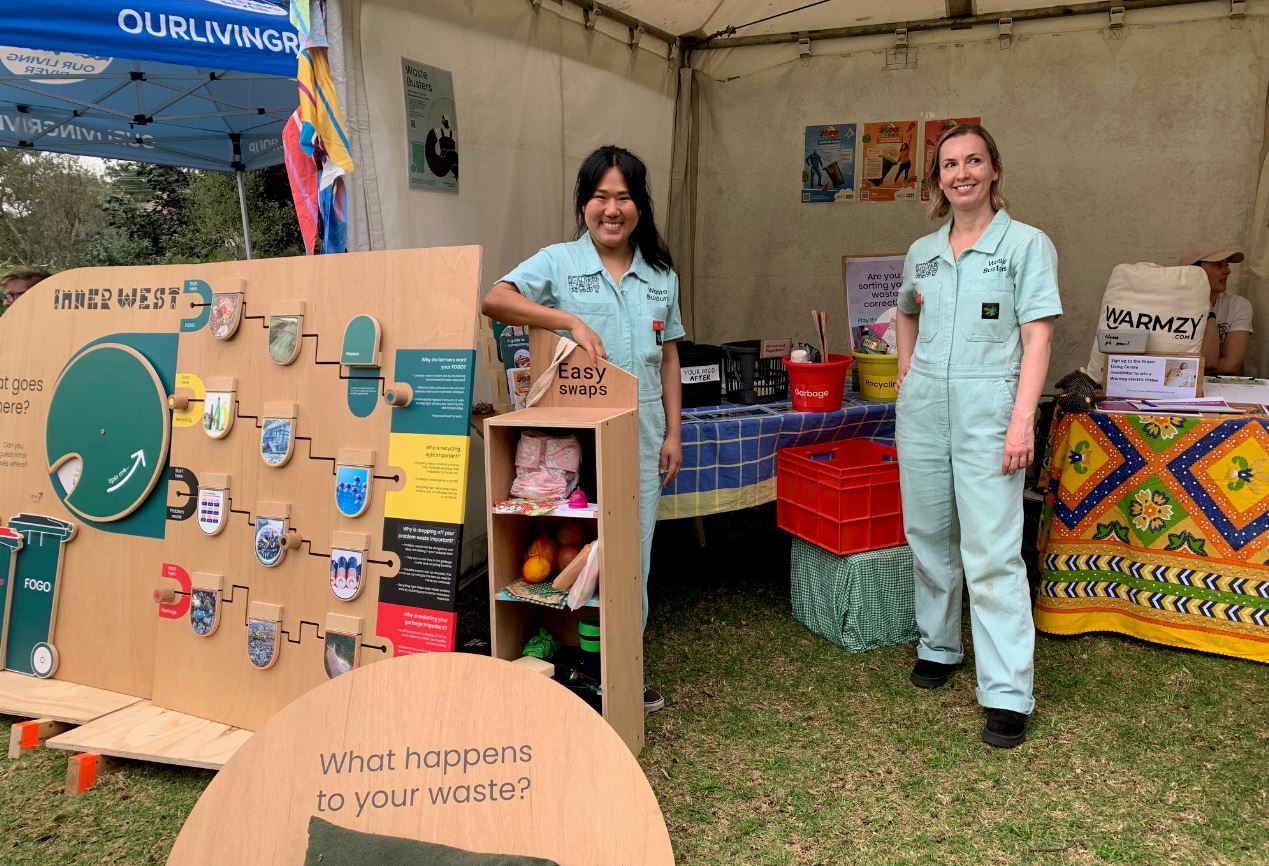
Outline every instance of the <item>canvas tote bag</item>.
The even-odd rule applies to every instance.
[[[1210,288],[1205,272],[1198,266],[1167,267],[1145,262],[1117,265],[1110,274],[1095,324],[1096,329],[1146,331],[1148,335],[1146,348],[1147,352],[1183,355],[1200,355],[1210,307]],[[1104,371],[1104,359],[1095,334],[1088,364],[1084,370],[1100,387]]]

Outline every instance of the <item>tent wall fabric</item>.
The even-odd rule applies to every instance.
[[[354,223],[360,207],[370,211],[371,236],[379,231],[385,248],[472,243],[484,245],[484,281],[493,280],[542,246],[573,237],[572,186],[581,159],[596,146],[615,142],[631,149],[648,163],[660,226],[666,226],[678,63],[670,61],[668,45],[646,36],[632,50],[627,29],[601,19],[594,30],[585,29],[580,8],[546,3],[535,13],[527,3],[439,0],[422,8],[408,0],[340,0],[340,13],[345,31],[355,19],[356,55],[344,57],[345,68],[360,71],[361,81],[349,80],[346,88],[354,91],[345,105],[358,171],[352,178]],[[449,70],[453,76],[461,170],[458,195],[409,189],[405,106],[401,62],[403,58]]]
[[[915,34],[905,55],[894,51],[894,36],[815,43],[805,59],[794,45],[693,53],[701,102],[694,273],[695,340],[711,343],[762,336],[810,336],[808,309],[830,307],[844,320],[841,256],[902,253],[913,240],[935,228],[920,202],[801,204],[799,194],[804,126],[824,123],[905,120],[980,115],[1001,146],[1011,215],[1045,229],[1058,247],[1066,315],[1058,325],[1050,371],[1054,380],[1083,362],[1101,294],[1113,265],[1147,260],[1169,264],[1196,238],[1239,244],[1250,241],[1269,80],[1264,3],[1256,1],[1242,20],[1230,20],[1228,5],[1211,4],[1135,13],[1122,30],[1110,31],[1103,15],[1015,26],[1012,40],[1002,42],[995,27]],[[1248,283],[1244,267],[1240,287],[1256,307],[1262,329],[1269,300],[1263,275]],[[846,329],[836,327],[830,351],[846,348]]]

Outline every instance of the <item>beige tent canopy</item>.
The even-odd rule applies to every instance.
[[[980,116],[1001,145],[1011,216],[1045,229],[1058,248],[1066,313],[1057,328],[1050,374],[1053,380],[1084,362],[1103,288],[1114,265],[1126,262],[1172,263],[1195,240],[1212,239],[1247,251],[1229,284],[1254,302],[1257,319],[1250,360],[1261,373],[1269,372],[1269,241],[1269,185],[1261,184],[1269,75],[1269,0],[1129,0],[1056,5],[1047,0],[558,0],[340,0],[332,2],[356,158],[349,236],[355,249],[478,243],[485,246],[486,286],[538,248],[573,236],[572,187],[577,165],[598,144],[619,143],[639,153],[649,165],[658,222],[669,238],[683,289],[683,317],[694,340],[711,343],[762,336],[809,337],[809,308],[838,310],[830,326],[844,321],[841,257],[897,253],[932,228],[919,201],[802,204],[799,196],[807,126]],[[409,188],[402,58],[451,71],[462,174],[456,195]],[[846,333],[830,332],[830,350],[845,349]]]

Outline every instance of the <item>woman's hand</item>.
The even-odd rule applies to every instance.
[[[681,438],[677,435],[667,434],[660,451],[659,468],[663,487],[668,485],[675,479],[682,465],[682,451]]]
[[[574,322],[568,329],[574,341],[590,356],[593,364],[600,359],[606,359],[606,353],[601,340],[597,333],[587,325],[579,318]]]
[[[1013,417],[1006,432],[1004,454],[1002,461],[1002,474],[1011,475],[1018,471],[1026,469],[1034,459],[1034,433],[1033,424],[1024,419]]]

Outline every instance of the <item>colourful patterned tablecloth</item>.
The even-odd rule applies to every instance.
[[[1163,644],[1269,662],[1269,419],[1263,416],[1235,416],[1228,419],[1096,413],[1065,416],[1055,421],[1040,482],[1046,493],[1039,538],[1041,582],[1034,612],[1037,629],[1061,635],[1108,630]]]
[[[709,515],[758,505],[775,500],[775,454],[778,449],[791,446],[817,444],[849,438],[892,439],[894,435],[894,404],[866,401],[848,390],[841,410],[824,413],[802,413],[793,411],[788,401],[752,406],[727,405],[684,410],[682,424],[683,464],[677,479],[663,491],[658,518],[663,519]],[[728,416],[734,412],[748,413],[743,417]]]

